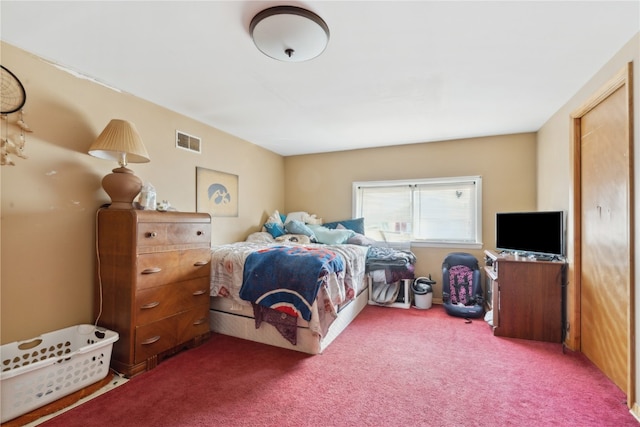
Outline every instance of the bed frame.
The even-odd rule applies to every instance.
[[[321,354],[346,328],[368,303],[369,295],[368,286],[362,286],[362,289],[356,298],[340,308],[337,319],[331,325],[326,336],[321,338],[310,330],[306,321],[299,319],[298,326],[297,345],[293,345],[279,334],[275,327],[265,322],[256,330],[255,321],[252,308],[234,303],[230,298],[211,297],[210,312],[210,327],[212,332],[218,333],[279,347],[311,354]]]

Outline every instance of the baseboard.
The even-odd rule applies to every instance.
[[[630,410],[630,413],[635,417],[638,422],[640,422],[640,407],[637,402],[635,402]]]

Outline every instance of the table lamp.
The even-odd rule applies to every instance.
[[[134,124],[128,121],[119,119],[112,119],[90,147],[88,153],[93,156],[103,159],[117,161],[121,167],[113,169],[111,174],[106,175],[102,181],[103,188],[111,199],[110,209],[134,209],[133,200],[141,191],[143,183],[132,171],[126,167],[128,163],[145,163],[151,160]]]

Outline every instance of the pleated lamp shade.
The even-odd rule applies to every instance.
[[[102,186],[112,200],[110,207],[116,209],[133,209],[133,201],[142,188],[142,181],[129,169],[125,167],[129,163],[145,163],[150,161],[148,153],[134,124],[128,121],[113,118],[90,147],[88,153],[93,156],[101,159],[118,161],[120,167],[115,169],[102,179]]]
[[[125,164],[120,165],[124,167],[128,163],[145,163],[151,161],[140,136],[134,124],[128,121],[119,119],[112,119],[95,141],[89,148],[89,155],[107,160],[113,160],[121,162],[124,154]]]

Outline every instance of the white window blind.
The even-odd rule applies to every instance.
[[[379,241],[442,244],[481,244],[481,176],[448,178],[394,181],[359,182],[353,183],[354,207],[354,217],[365,217],[365,235]]]
[[[412,228],[412,189],[410,185],[405,185],[375,186],[362,186],[360,192],[362,211],[357,217],[365,217],[366,235],[377,240],[390,241],[394,242],[410,240]]]

